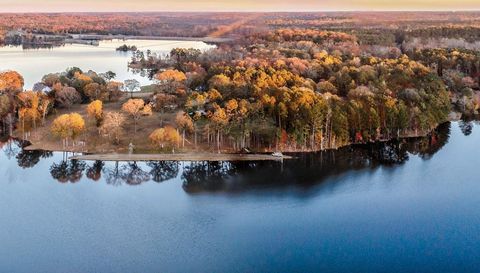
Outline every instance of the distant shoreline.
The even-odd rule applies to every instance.
[[[165,36],[143,36],[121,35],[98,35],[70,34],[74,40],[111,40],[115,39],[122,40],[156,40],[179,41],[197,41],[209,43],[216,43],[229,42],[234,40],[233,38],[217,37],[197,37]]]
[[[28,33],[21,31],[13,32],[7,36],[4,41],[0,43],[0,46],[9,45],[21,45],[25,47],[37,48],[48,47],[55,47],[62,46],[66,44],[80,44],[98,46],[100,41],[119,40],[140,40],[163,41],[183,41],[202,42],[210,44],[217,44],[226,43],[234,41],[234,38],[220,37],[193,37],[171,36],[148,36],[126,35],[121,34],[115,35],[110,34],[106,35],[100,34],[66,34],[58,35],[34,33],[29,33],[30,37],[26,38]]]

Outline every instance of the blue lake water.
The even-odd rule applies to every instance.
[[[115,80],[122,82],[127,79],[136,79],[143,85],[151,84],[153,82],[140,73],[135,73],[127,66],[131,58],[132,54],[128,52],[119,52],[115,49],[124,44],[137,46],[138,49],[144,52],[149,49],[154,53],[160,55],[164,55],[169,53],[171,49],[179,47],[184,48],[196,48],[201,50],[205,50],[216,47],[202,42],[192,41],[143,40],[109,40],[100,42],[98,46],[74,44],[69,44],[59,47],[36,49],[24,49],[20,46],[6,46],[0,47],[0,71],[9,70],[14,70],[20,73],[24,77],[26,89],[31,89],[35,83],[39,82],[45,74],[65,71],[69,67],[78,67],[85,71],[92,70],[99,73],[110,71],[116,72],[117,76]]]
[[[204,163],[171,162],[127,163],[63,161],[66,155],[59,153],[24,152],[13,142],[4,143],[0,156],[0,272],[478,272],[480,264],[480,172],[478,157],[480,149],[480,127],[471,123],[452,123],[444,125],[431,137],[398,143],[356,147],[309,155],[297,155],[298,159],[283,162]]]

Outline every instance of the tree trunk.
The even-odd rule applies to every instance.
[[[137,130],[137,121],[138,120],[134,119],[134,138],[136,136]]]
[[[210,145],[210,130],[208,126],[207,129],[207,144]]]
[[[220,130],[217,130],[217,150],[219,154],[220,152]]]
[[[185,145],[185,129],[183,129],[182,136],[182,146],[184,149]]]
[[[10,113],[8,113],[8,117],[9,129],[9,135],[10,137],[13,133],[13,127],[12,114]]]
[[[195,127],[194,129],[194,140],[195,150],[197,147],[197,131]]]
[[[313,124],[312,128],[311,143],[311,149],[314,150],[315,150],[315,127]]]

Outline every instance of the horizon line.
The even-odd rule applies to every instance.
[[[125,10],[113,11],[59,11],[1,11],[0,9],[0,14],[41,14],[64,13],[76,14],[85,13],[93,13],[91,14],[100,13],[319,13],[324,12],[324,13],[347,12],[361,13],[376,12],[433,12],[431,13],[440,12],[446,12],[450,13],[463,12],[480,12],[480,8],[478,9],[462,9],[454,10],[448,9],[430,10],[414,9],[396,10],[392,9],[392,10],[387,9],[381,10],[347,10],[349,9],[341,10],[296,10],[292,11],[282,10],[274,11],[276,10],[168,10],[146,11],[129,11]]]

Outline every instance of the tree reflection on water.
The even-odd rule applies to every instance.
[[[53,178],[61,183],[65,183],[69,182],[74,183],[79,182],[83,175],[83,172],[86,168],[86,163],[82,161],[74,160],[63,160],[59,163],[54,163],[50,168],[50,172]]]
[[[134,185],[139,185],[151,180],[159,183],[176,177],[179,171],[179,162],[167,161],[155,162],[147,162],[146,165],[151,168],[149,172],[145,171],[135,162],[115,162],[113,166],[103,168],[103,172],[105,176],[105,180],[107,184],[118,186],[123,184]]]
[[[48,158],[53,156],[53,152],[49,151],[37,150],[24,150],[22,149],[16,156],[17,161],[18,165],[19,166],[25,169],[28,168],[32,168],[37,164],[39,163],[41,159],[43,159]]]
[[[86,175],[90,180],[95,181],[99,181],[101,178],[102,170],[104,166],[105,165],[103,161],[95,161],[93,165],[88,167],[87,170]]]
[[[18,166],[24,169],[36,167],[34,166],[39,163],[41,159],[45,159],[53,156],[53,152],[49,151],[37,150],[26,150],[21,148],[27,144],[20,140],[14,138],[8,137],[0,138],[0,148],[3,152],[6,158],[10,160],[11,159],[16,158]]]
[[[179,162],[171,161],[161,161],[155,162],[151,161],[153,162],[148,162],[147,165],[151,168],[150,172],[151,178],[154,182],[160,183],[174,178],[178,175],[179,171]]]
[[[473,131],[474,123],[474,121],[471,120],[460,120],[458,124],[460,129],[465,136],[469,136]],[[479,121],[475,121],[477,124],[478,122]]]
[[[150,174],[139,167],[136,162],[129,162],[129,163],[123,166],[122,180],[127,184],[132,185],[139,185],[150,180]]]
[[[104,181],[109,185],[139,185],[151,181],[159,183],[179,177],[182,182],[182,186],[185,191],[192,194],[204,192],[237,192],[260,188],[290,186],[309,187],[323,182],[329,177],[342,174],[349,171],[374,169],[380,166],[394,166],[406,162],[412,154],[425,160],[429,159],[447,143],[450,135],[450,122],[439,126],[429,137],[407,139],[364,145],[356,145],[336,150],[313,153],[303,153],[293,154],[297,159],[282,162],[274,161],[244,162],[200,162],[182,163],[170,161],[140,163],[134,162],[118,162],[106,163],[101,161],[89,162],[68,159],[68,154],[64,153],[60,161],[53,162],[50,168],[51,177],[61,183],[74,183],[80,181],[84,176],[88,179],[94,181]],[[22,143],[13,139],[7,139],[0,142],[4,155],[9,160],[15,158],[19,167],[23,169],[35,167],[42,159],[53,158],[55,154],[51,152],[21,150]],[[464,121],[457,124],[464,135],[471,135],[473,128],[473,123]]]
[[[107,184],[115,186],[118,186],[122,184],[122,176],[123,178],[122,170],[119,166],[119,162],[115,162],[114,167],[109,167],[104,169],[103,171],[105,175],[105,179]]]
[[[6,137],[8,138],[6,138],[0,142],[1,143],[1,147],[7,159],[10,159],[16,156],[22,149],[22,142],[16,139]]]

